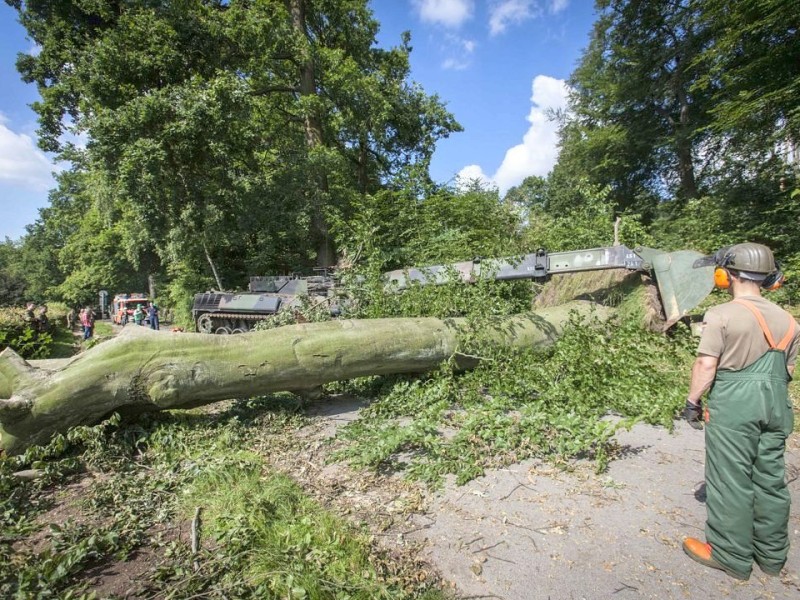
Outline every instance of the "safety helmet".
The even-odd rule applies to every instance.
[[[748,242],[734,245],[729,247],[726,252],[726,264],[719,266],[726,266],[737,271],[743,271],[748,273],[768,275],[776,270],[776,265],[772,251],[767,246],[760,244]]]
[[[734,272],[738,277],[759,283],[765,290],[774,290],[780,288],[785,281],[785,277],[774,259],[772,251],[765,245],[747,242],[721,248],[713,256],[713,262],[716,266],[714,277],[716,287],[726,289],[730,287],[730,271]]]

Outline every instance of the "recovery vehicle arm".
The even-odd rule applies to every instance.
[[[600,248],[550,253],[543,249],[517,258],[489,259],[477,259],[453,264],[395,270],[385,274],[388,289],[400,291],[408,288],[412,285],[441,285],[452,281],[454,276],[470,284],[485,276],[498,281],[526,279],[544,280],[550,275],[594,270],[617,269],[646,272],[656,281],[665,319],[665,329],[671,326],[706,298],[713,288],[713,266],[694,268],[694,262],[704,256],[700,253],[689,250],[669,252],[643,247],[632,249],[622,245]]]

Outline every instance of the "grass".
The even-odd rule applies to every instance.
[[[259,457],[242,455],[232,464],[204,473],[191,487],[183,498],[184,512],[188,514],[192,506],[202,506],[206,527],[214,545],[223,544],[235,555],[246,557],[220,579],[221,587],[232,591],[250,588],[256,595],[285,598],[344,598],[361,599],[398,597],[398,592],[382,581],[379,572],[370,560],[370,546],[366,533],[354,530],[340,519],[320,509],[319,505],[305,496],[299,487],[285,475],[263,473]]]
[[[93,334],[97,337],[100,338],[108,337],[114,335],[114,331],[110,322],[102,321],[96,321]]]
[[[85,349],[114,336],[115,333],[110,323],[103,321],[96,321],[93,335],[93,341],[88,344],[82,339],[82,335],[80,329],[72,331],[67,330],[66,327],[58,327],[54,329],[53,342],[48,358],[56,359],[67,358],[73,356],[82,349]]]
[[[153,557],[148,564],[138,566],[136,598],[220,598],[365,599],[444,598],[431,583],[397,575],[397,567],[373,545],[367,531],[335,515],[309,497],[292,480],[270,468],[262,455],[248,448],[270,449],[270,444],[288,444],[304,421],[296,415],[294,399],[276,397],[232,403],[222,410],[177,412],[142,417],[137,424],[121,425],[117,417],[98,426],[77,428],[43,448],[32,448],[24,457],[0,457],[0,596],[4,598],[58,597],[90,599],[96,592],[86,574],[95,567],[134,560],[142,552]],[[188,538],[174,533],[193,519],[197,506],[201,508],[201,549],[193,554]],[[44,477],[33,482],[16,479],[10,473],[28,466],[43,469]],[[100,597],[114,597],[112,584],[105,582]]]
[[[57,359],[62,358],[69,358],[75,354],[80,344],[80,338],[70,331],[63,327],[57,327],[53,337],[53,346],[49,358]]]
[[[793,432],[800,433],[800,381],[796,378],[800,376],[800,371],[796,371],[795,378],[789,385],[789,393],[794,409],[794,415],[795,415]]]

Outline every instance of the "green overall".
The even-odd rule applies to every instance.
[[[790,497],[785,481],[784,443],[793,428],[793,415],[787,387],[790,377],[786,367],[785,349],[794,337],[794,318],[785,338],[776,344],[761,314],[755,306],[745,300],[736,300],[754,313],[771,348],[754,363],[738,371],[718,371],[707,404],[705,436],[706,446],[705,476],[707,497],[706,540],[711,545],[713,559],[745,577],[750,575],[753,559],[767,571],[778,572],[786,561],[789,547],[788,528]]]

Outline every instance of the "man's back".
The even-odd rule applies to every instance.
[[[770,348],[756,317],[746,306],[739,302],[731,301],[708,310],[704,318],[704,330],[697,353],[719,357],[719,370],[740,370],[752,364],[767,352]],[[781,340],[788,331],[791,315],[779,306],[760,296],[747,296],[740,299],[752,304],[762,315],[776,343]],[[794,365],[800,342],[800,325],[795,330],[794,338],[787,348],[787,366]]]

